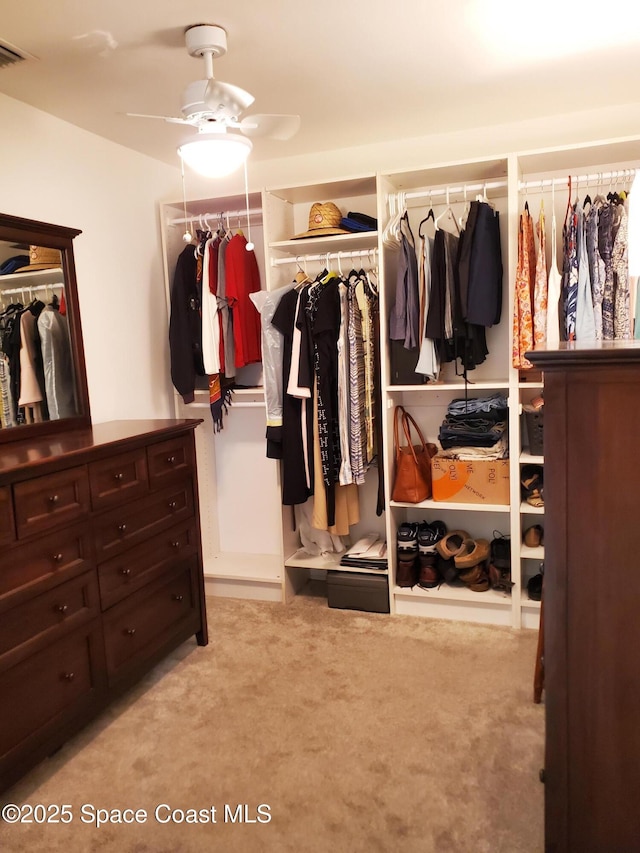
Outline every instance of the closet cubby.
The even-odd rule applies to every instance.
[[[544,526],[544,507],[532,507],[521,496],[521,468],[527,464],[544,465],[544,454],[531,454],[522,406],[544,394],[544,375],[539,370],[519,371],[512,366],[512,329],[519,215],[527,200],[535,223],[541,201],[547,217],[546,230],[547,270],[551,259],[551,215],[555,210],[557,226],[557,261],[561,270],[562,227],[568,200],[567,176],[614,176],[599,179],[604,192],[640,167],[640,138],[505,154],[501,156],[344,177],[264,188],[250,192],[250,208],[259,211],[250,221],[264,289],[275,290],[289,285],[300,268],[312,278],[328,264],[346,271],[366,264],[378,267],[380,323],[382,447],[360,490],[360,522],[351,528],[351,541],[373,531],[387,539],[390,613],[537,628],[541,602],[528,600],[527,583],[544,561],[544,544],[531,548],[522,543],[525,530],[536,523]],[[431,206],[437,216],[449,206],[457,221],[465,214],[465,203],[484,196],[499,213],[503,274],[501,322],[487,329],[488,357],[464,378],[454,362],[443,366],[437,383],[399,384],[392,380],[388,319],[394,302],[399,255],[384,232],[400,202],[406,205],[409,223],[417,244],[420,224]],[[265,458],[265,400],[259,387],[237,392],[222,435],[197,431],[206,582],[211,592],[285,601],[303,592],[308,580],[325,571],[338,569],[339,556],[311,557],[303,551],[292,508],[281,503],[280,463]],[[411,505],[390,501],[394,473],[393,424],[395,406],[402,405],[417,419],[427,441],[435,441],[448,405],[454,398],[486,396],[498,392],[506,395],[509,411],[510,487],[508,504],[492,505],[429,501]],[[396,536],[401,523],[442,520],[449,529],[464,529],[474,538],[510,537],[513,590],[510,595],[496,590],[477,592],[443,583],[435,589],[405,588],[396,585]],[[311,205],[332,201],[344,215],[354,210],[377,218],[378,231],[292,239],[308,230]],[[162,207],[167,298],[176,257],[183,248],[182,227],[169,222],[184,216],[182,202]],[[188,217],[245,208],[244,196],[195,200],[187,203]],[[376,515],[377,465],[381,466],[387,488],[383,514]],[[183,417],[188,410],[176,394],[176,410]],[[581,195],[591,189],[585,179],[577,183]],[[206,414],[207,396],[203,390],[198,400]],[[454,227],[443,218],[441,227]],[[234,525],[236,516],[247,523]]]

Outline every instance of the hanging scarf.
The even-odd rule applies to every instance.
[[[232,387],[223,383],[223,374],[218,373],[208,377],[209,383],[209,396],[214,432],[220,432],[223,428],[223,414],[227,412],[229,407],[232,403]]]

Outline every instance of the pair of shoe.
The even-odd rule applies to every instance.
[[[495,530],[490,549],[490,556],[488,569],[490,584],[493,589],[510,594],[514,585],[511,579],[511,556],[510,539]]]
[[[544,492],[543,479],[544,475],[542,466],[536,465],[524,465],[521,470],[521,494],[523,499],[532,506],[537,508],[544,507]]]
[[[488,590],[489,586],[489,580],[486,569],[486,563],[489,557],[490,549],[490,544],[488,540],[480,538],[475,540],[465,530],[455,530],[445,536],[436,546],[438,553],[448,564],[444,570],[446,580],[456,578],[460,580],[471,590],[481,592]]]
[[[429,522],[424,521],[420,523],[404,523],[399,526],[397,533],[397,561],[396,584],[401,587],[412,587],[417,584],[424,588],[431,588],[437,585],[440,579],[436,566],[436,544],[446,533],[446,527],[442,521]]]

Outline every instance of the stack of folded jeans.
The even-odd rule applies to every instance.
[[[504,395],[497,393],[486,397],[462,399],[456,398],[449,404],[446,415],[439,430],[439,439],[442,449],[441,456],[460,459],[481,459],[492,460],[508,458],[508,411],[507,400]]]

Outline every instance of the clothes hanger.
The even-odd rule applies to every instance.
[[[450,191],[448,186],[446,192],[446,208],[434,221],[437,229],[441,228],[440,227],[439,223],[442,218],[448,214],[454,224],[456,229],[459,237],[460,231],[457,221],[450,204]]]
[[[435,223],[435,216],[432,205],[432,196],[430,191],[429,196],[429,209],[425,217],[421,220],[419,224],[418,231],[419,237],[424,238],[425,236],[422,232],[422,226],[426,224],[430,220]]]

